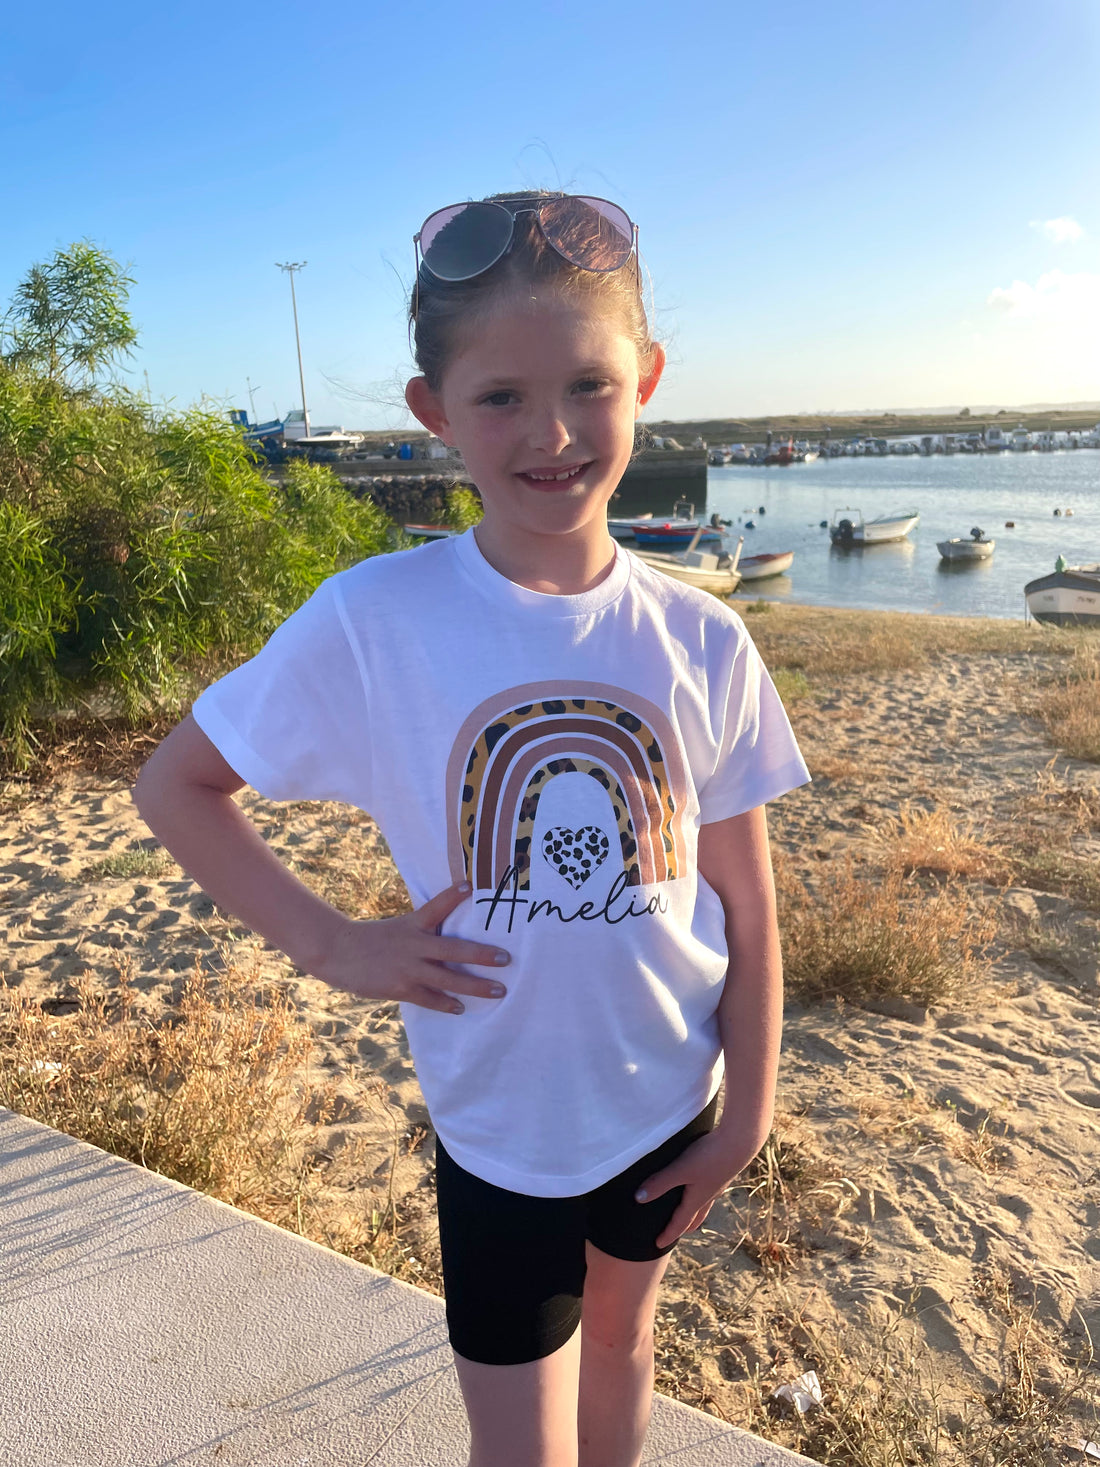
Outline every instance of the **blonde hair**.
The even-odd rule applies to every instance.
[[[488,270],[465,282],[440,281],[421,265],[408,310],[414,358],[430,389],[438,392],[446,365],[455,352],[460,331],[476,323],[478,316],[486,313],[501,294],[545,285],[571,297],[590,299],[609,316],[617,316],[636,347],[640,372],[644,377],[652,366],[655,347],[639,285],[638,270],[629,264],[615,271],[597,272],[572,265],[546,241],[532,213],[520,213],[515,217],[512,244],[507,253]],[[555,196],[545,191],[491,195],[485,202],[533,202]]]

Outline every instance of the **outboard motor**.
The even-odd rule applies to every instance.
[[[984,539],[984,531],[978,527],[972,527],[970,533],[974,541],[980,541]]]
[[[851,545],[854,541],[854,527],[853,523],[850,519],[844,518],[837,523],[835,534],[835,539],[840,543]]]

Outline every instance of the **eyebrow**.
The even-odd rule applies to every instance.
[[[517,377],[506,378],[500,377],[494,377],[475,384],[472,390],[479,392],[499,390],[521,384],[524,379]],[[615,375],[616,369],[607,363],[586,365],[570,374],[574,379],[581,379],[594,376],[610,376]]]

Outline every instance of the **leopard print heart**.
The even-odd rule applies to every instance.
[[[587,825],[574,830],[564,827],[552,827],[543,836],[542,851],[544,859],[577,891],[604,861],[610,851],[610,843],[606,834],[596,826]]]

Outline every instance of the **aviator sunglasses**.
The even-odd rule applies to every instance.
[[[454,283],[469,280],[491,269],[508,251],[514,242],[516,217],[521,214],[533,214],[545,241],[570,264],[589,271],[605,273],[621,269],[633,255],[637,264],[637,227],[622,208],[606,200],[590,196],[551,195],[505,201],[481,201],[460,203],[440,209],[428,217],[414,237],[418,281],[420,264],[439,281]]]

